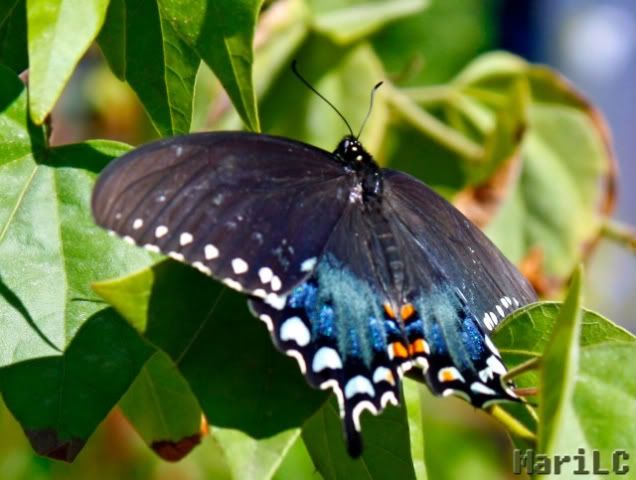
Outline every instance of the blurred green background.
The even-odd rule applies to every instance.
[[[624,185],[636,177],[636,164],[631,160],[636,147],[633,129],[636,122],[635,82],[636,78],[636,5],[628,0],[524,1],[432,0],[429,8],[394,26],[389,25],[374,36],[373,44],[391,75],[417,85],[445,83],[481,52],[505,48],[535,62],[545,62],[562,71],[605,112],[613,129]],[[157,479],[184,480],[230,478],[229,468],[211,435],[187,457],[174,465],[159,459],[147,447],[116,409],[111,413],[71,466],[35,456],[19,426],[4,407],[0,406],[0,480],[36,479]],[[61,144],[92,138],[109,138],[135,145],[152,139],[156,134],[133,92],[111,74],[98,48],[94,46],[81,63],[54,112],[55,124],[52,141]],[[455,399],[434,399],[422,387],[419,391],[428,407],[424,420],[427,442],[435,447],[426,458],[429,477],[436,480],[463,478],[486,479],[524,478],[510,474],[511,446],[505,435],[490,417]],[[636,331],[635,306],[636,260],[623,250],[602,242],[592,259],[588,279],[586,306],[597,309],[632,331]],[[276,473],[275,479],[319,478],[301,442],[297,442]],[[221,114],[205,107],[218,88],[212,83],[211,91],[198,91],[194,112],[200,112],[196,123],[201,129],[215,122]],[[618,195],[618,218],[636,225],[636,189],[624,188]],[[299,59],[309,70],[314,59],[310,51]],[[266,119],[263,130],[273,132],[278,126]],[[405,56],[412,58],[406,71],[402,67]],[[413,37],[426,40],[415,44],[409,41]]]

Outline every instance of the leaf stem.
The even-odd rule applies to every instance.
[[[430,86],[403,88],[402,92],[414,101],[421,104],[435,104],[448,101],[455,93],[455,89],[449,85],[430,85]]]
[[[601,234],[606,238],[612,240],[626,248],[636,254],[636,229],[633,227],[622,223],[616,220],[608,219],[602,226]]]
[[[539,420],[539,417],[537,413],[535,408],[531,405],[527,403],[524,404],[524,405],[527,411],[538,424]]]
[[[509,432],[517,437],[536,444],[536,435],[524,425],[505,410],[499,406],[495,405],[489,409],[489,413],[507,428]]]
[[[503,374],[502,380],[505,382],[509,380],[513,379],[528,371],[535,370],[539,368],[541,363],[541,357],[535,357],[508,370],[504,376]]]
[[[396,111],[413,125],[417,129],[437,142],[455,152],[471,162],[480,162],[484,155],[484,151],[482,147],[461,133],[449,127],[425,110],[419,107],[411,98],[401,91],[389,84],[384,92],[388,102]]]

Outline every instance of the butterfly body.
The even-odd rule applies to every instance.
[[[338,399],[351,455],[361,453],[361,413],[366,410],[376,414],[400,400],[400,378],[408,371],[423,378],[436,395],[460,395],[477,406],[517,397],[500,379],[506,369],[488,334],[505,315],[537,298],[531,287],[489,240],[451,205],[419,181],[403,173],[380,168],[355,137],[344,137],[333,154],[292,140],[249,133],[221,132],[183,136],[139,148],[110,165],[100,178],[93,194],[93,208],[97,223],[120,234],[129,241],[183,261],[249,295],[252,312],[267,324],[277,348],[295,358],[312,387],[333,390]]]

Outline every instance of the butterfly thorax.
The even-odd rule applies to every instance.
[[[357,138],[348,135],[339,144],[333,154],[343,163],[346,170],[357,177],[356,190],[352,191],[350,202],[360,202],[365,212],[364,217],[370,230],[374,232],[374,241],[381,252],[376,259],[376,275],[386,294],[390,298],[389,303],[398,303],[403,294],[405,273],[403,262],[399,255],[397,244],[388,220],[383,213],[382,202],[383,182],[382,171],[371,155],[366,151]]]
[[[361,199],[365,202],[375,202],[381,200],[383,186],[381,169],[370,154],[364,148],[357,138],[350,136],[346,136],[338,145],[334,152],[334,156],[342,163],[347,171],[357,177],[361,195]]]

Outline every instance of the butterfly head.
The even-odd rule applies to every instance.
[[[359,140],[355,136],[348,135],[341,140],[334,153],[341,161],[354,170],[359,170],[363,166],[373,163],[373,160],[371,156],[364,148]]]

